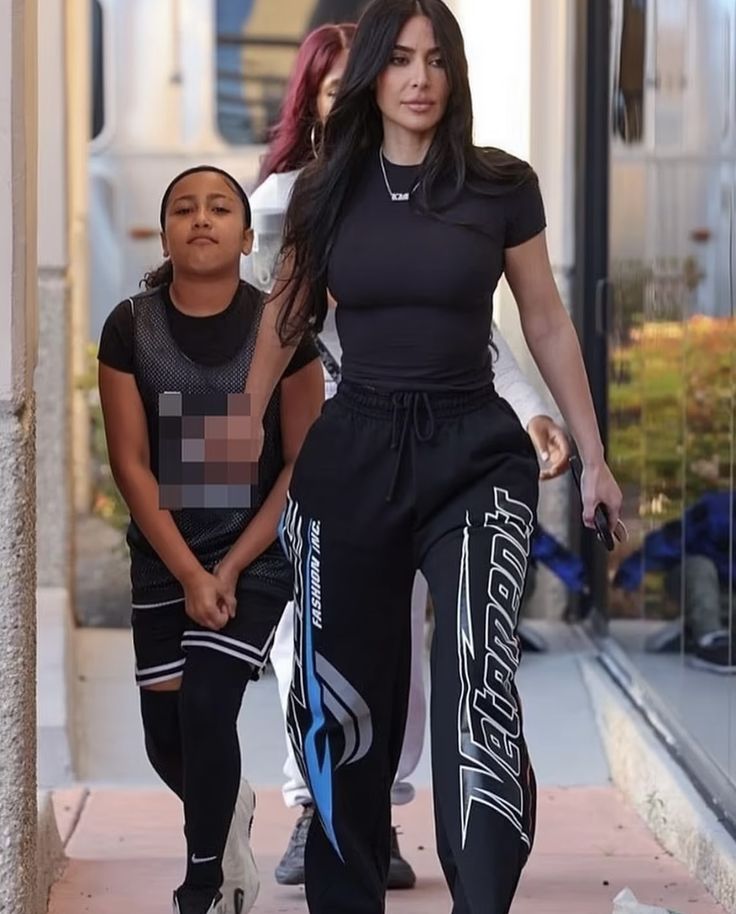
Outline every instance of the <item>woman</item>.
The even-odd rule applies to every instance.
[[[296,454],[324,398],[321,373],[314,344],[305,339],[287,368],[265,415],[267,442],[257,466],[247,460],[247,407],[242,392],[254,345],[264,297],[239,279],[239,261],[252,245],[249,201],[235,179],[215,167],[201,166],[176,176],[164,193],[160,213],[165,265],[144,277],[146,291],[116,306],[103,328],[99,352],[99,383],[111,468],[132,516],[128,534],[133,592],[132,624],[146,751],[161,779],[183,800],[187,841],[186,876],[174,895],[174,911],[183,914],[248,914],[257,898],[258,876],[248,840],[254,805],[254,794],[242,777],[236,723],[247,681],[258,677],[291,588],[291,571],[274,539]]]
[[[297,179],[289,207],[279,279],[265,309],[247,385],[254,421],[254,446],[260,438],[257,422],[294,347],[309,325],[319,329],[327,309],[327,289],[334,297],[343,352],[343,381],[310,431],[294,470],[281,534],[295,569],[296,656],[289,711],[290,733],[317,807],[306,848],[306,888],[311,912],[382,913],[389,855],[390,789],[403,741],[409,661],[409,598],[416,568],[427,578],[437,619],[432,649],[432,747],[438,851],[457,912],[506,914],[534,839],[535,783],[522,733],[515,678],[519,655],[515,629],[535,517],[538,469],[533,447],[514,415],[493,389],[489,339],[492,293],[504,272],[516,297],[526,341],[576,440],[583,464],[583,521],[590,527],[599,502],[617,525],[622,495],[605,461],[577,337],[555,287],[546,248],[544,213],[537,181],[530,166],[500,151],[479,149],[472,144],[472,107],[462,38],[457,22],[442,0],[374,0],[360,21],[335,105],[326,124],[320,155]]]
[[[280,119],[263,163],[261,183],[251,196],[256,241],[254,254],[244,260],[245,276],[268,292],[272,288],[276,256],[282,237],[284,215],[293,186],[301,169],[316,157],[325,124],[342,79],[355,30],[355,24],[325,25],[308,34],[300,48],[285,96]],[[547,465],[542,476],[549,479],[565,471],[570,448],[564,432],[546,414],[546,408],[522,374],[501,334],[496,334],[498,355],[493,368],[497,392],[510,402]],[[421,575],[417,575],[412,595],[412,656],[407,721],[401,756],[391,792],[392,805],[399,806],[411,802],[415,794],[411,778],[419,762],[424,742],[426,707],[423,670],[424,662],[427,586]],[[314,810],[312,797],[287,738],[287,758],[283,769],[287,779],[282,791],[287,807],[301,806],[301,813],[275,872],[277,883],[290,885],[304,882],[304,841]],[[277,629],[270,658],[277,678],[282,707],[286,715],[293,664],[293,610],[288,606]],[[388,889],[413,888],[416,878],[410,863],[401,854],[396,827],[392,826]],[[339,374],[332,338],[323,346],[326,369]],[[327,394],[337,378],[327,377]]]
[[[309,33],[301,44],[283,102],[280,120],[274,131],[269,148],[263,160],[259,185],[273,174],[296,173],[313,160],[319,145],[323,128],[337,94],[356,27],[354,22],[322,26]]]

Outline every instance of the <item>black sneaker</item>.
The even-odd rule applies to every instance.
[[[727,630],[718,630],[709,633],[698,640],[693,648],[692,654],[688,656],[688,664],[694,667],[721,674],[736,674],[736,635],[732,637]]]
[[[410,889],[414,887],[416,882],[416,876],[410,864],[402,857],[399,846],[397,828],[392,826],[391,833],[391,852],[387,887],[390,889]]]
[[[173,914],[224,914],[222,895],[217,891],[213,898],[211,890],[192,889],[187,887],[181,887],[173,893]]]
[[[304,870],[304,858],[306,837],[313,817],[314,809],[312,804],[303,805],[303,810],[293,829],[287,848],[281,860],[275,870],[275,877],[278,884],[291,886],[303,884],[305,879]]]

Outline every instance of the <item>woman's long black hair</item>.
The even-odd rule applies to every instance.
[[[308,325],[319,332],[327,312],[326,278],[329,255],[347,192],[369,155],[377,155],[382,139],[382,118],[375,99],[375,81],[388,64],[399,34],[408,20],[420,14],[430,19],[443,58],[450,90],[447,108],[422,167],[415,205],[437,217],[465,187],[492,196],[513,189],[535,176],[529,165],[500,150],[474,146],[472,104],[463,37],[457,21],[443,0],[373,0],[361,17],[337,97],[326,124],[319,157],[303,169],[295,185],[286,217],[282,259],[290,258],[293,266],[290,281],[280,312],[278,326],[282,342],[293,341]],[[440,178],[443,185],[442,202],[437,192]]]

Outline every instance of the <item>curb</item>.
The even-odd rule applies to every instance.
[[[37,802],[37,839],[36,892],[36,914],[46,914],[48,907],[48,900],[51,888],[63,869],[66,861],[64,847],[57,824],[51,791],[39,791]]]
[[[685,865],[693,876],[701,882],[730,914],[736,914],[736,844],[695,789],[685,773],[664,748],[623,691],[619,688],[596,658],[580,658],[582,674],[591,698],[614,783],[620,788],[664,848]]]

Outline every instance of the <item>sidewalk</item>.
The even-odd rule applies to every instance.
[[[611,914],[613,897],[628,884],[642,901],[670,908],[680,914],[726,914],[720,906],[656,843],[640,819],[610,784],[608,767],[578,660],[590,647],[565,626],[541,627],[551,652],[524,656],[519,676],[527,736],[540,787],[539,829],[535,849],[519,890],[512,914]],[[81,629],[76,632],[80,768],[86,787],[60,793],[54,798],[70,863],[52,893],[49,914],[162,914],[169,911],[171,890],[181,882],[184,853],[178,801],[161,790],[143,752],[137,694],[131,679],[133,662],[129,631]],[[253,914],[307,914],[302,889],[277,887],[272,875],[295,821],[295,812],[284,808],[279,789],[284,751],[284,734],[274,676],[267,675],[247,689],[240,729],[245,772],[259,795],[253,839],[262,877],[262,891]],[[419,791],[415,802],[395,811],[395,824],[400,825],[402,850],[417,871],[419,885],[412,891],[389,894],[388,914],[448,914],[451,905],[435,854],[429,782],[429,758],[426,750],[412,779]]]
[[[613,896],[625,885],[631,886],[642,901],[667,907],[682,914],[724,914],[722,910],[676,861],[663,852],[613,788],[584,788],[545,789],[540,797],[539,830],[536,846],[519,891],[512,914],[611,914]],[[52,892],[49,914],[159,914],[168,911],[168,897],[181,878],[183,849],[179,803],[161,790],[101,789],[90,793],[66,849],[71,861]],[[413,891],[389,893],[388,914],[448,914],[450,901],[436,860],[429,792],[424,788],[413,803],[399,811],[396,820],[402,830],[402,850],[417,870],[418,884]],[[278,790],[260,791],[253,840],[262,878],[261,894],[254,910],[258,914],[306,914],[302,889],[277,887],[272,875],[295,817],[284,807]],[[82,798],[80,793],[58,795],[58,807],[73,806]]]

